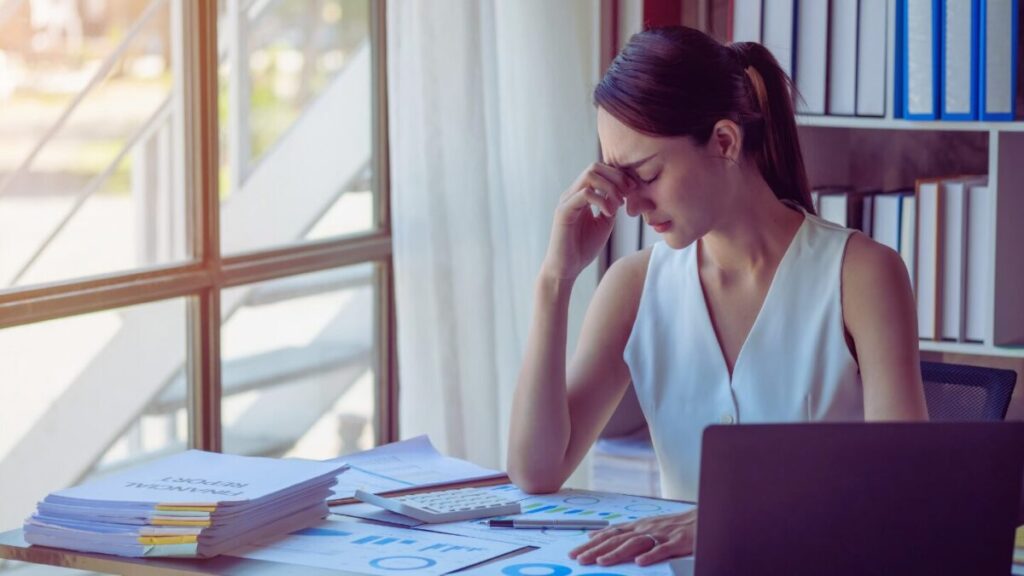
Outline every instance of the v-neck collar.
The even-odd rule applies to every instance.
[[[714,346],[717,350],[721,367],[731,387],[734,377],[741,364],[747,345],[758,326],[770,300],[780,277],[786,270],[791,259],[799,238],[808,224],[809,214],[802,213],[803,219],[790,241],[774,272],[770,283],[754,321],[751,326],[742,343],[731,371],[730,370],[718,332],[712,319],[699,272],[701,247],[699,239],[694,245],[694,252],[690,262],[691,285],[696,287],[697,294],[703,313],[704,321],[713,338]]]

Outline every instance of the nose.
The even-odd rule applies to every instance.
[[[627,213],[631,218],[649,211],[653,209],[653,203],[638,194],[631,194],[626,197],[626,209]]]

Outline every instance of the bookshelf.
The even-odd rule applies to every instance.
[[[1007,122],[959,121],[914,121],[891,118],[817,115],[799,115],[797,119],[798,126],[821,127],[913,131],[975,132],[989,133],[994,132],[1024,133],[1024,121]]]
[[[972,174],[988,174],[995,200],[992,218],[993,247],[990,286],[989,330],[985,341],[981,343],[923,340],[919,348],[925,352],[960,354],[1024,359],[1024,122],[921,122],[887,118],[798,116],[798,125],[811,187],[844,184],[863,189],[896,189],[913,187],[916,179]]]
[[[990,270],[989,329],[984,343],[920,340],[922,353],[978,356],[1017,361],[1024,359],[1024,121],[1004,122],[965,121],[911,121],[894,117],[894,95],[896,19],[896,1],[890,0],[888,4],[886,89],[886,117],[863,117],[816,115],[798,115],[797,120],[811,187],[846,184],[859,188],[894,189],[913,187],[915,179],[951,176],[959,174],[987,174],[994,195],[992,236],[994,249]]]
[[[922,354],[981,356],[1024,364],[1024,194],[1024,121],[1004,122],[968,121],[914,121],[895,118],[896,0],[887,1],[886,55],[886,117],[798,115],[797,120],[811,187],[848,183],[856,188],[895,189],[913,187],[916,179],[972,174],[987,174],[994,197],[991,234],[994,248],[989,268],[992,277],[988,283],[992,290],[987,311],[989,328],[984,343],[920,340]]]

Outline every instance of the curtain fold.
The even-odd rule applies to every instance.
[[[590,96],[597,76],[597,2],[590,0],[550,2],[539,0],[396,0],[388,4],[388,57],[392,211],[400,388],[399,423],[403,438],[427,432],[441,451],[492,467],[504,467],[510,405],[530,319],[534,280],[546,250],[553,212],[559,195],[597,155],[596,119]],[[570,313],[570,351],[597,278],[593,265],[577,282]]]

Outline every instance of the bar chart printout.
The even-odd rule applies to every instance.
[[[326,520],[316,526],[296,532],[282,538],[267,540],[235,552],[235,556],[268,561],[315,567],[334,568],[344,567],[349,570],[372,575],[385,575],[399,573],[423,575],[441,575],[491,559],[519,549],[520,545],[473,539],[461,536],[409,530],[356,522]]]
[[[585,490],[567,489],[555,493],[542,495],[530,495],[510,484],[488,488],[520,502],[523,514],[506,518],[553,519],[567,519],[576,518],[608,520],[611,525],[635,521],[653,516],[686,512],[694,508],[692,504],[629,495],[594,492]],[[543,547],[575,541],[579,543],[588,540],[587,532],[582,530],[536,530],[492,529],[487,524],[487,520],[474,520],[462,522],[422,525],[420,529],[529,546]]]
[[[568,553],[576,544],[564,543],[549,546],[459,573],[459,576],[620,576],[672,576],[672,572],[667,562],[641,567],[631,562],[627,562],[605,567],[593,565],[583,566],[568,558]]]

